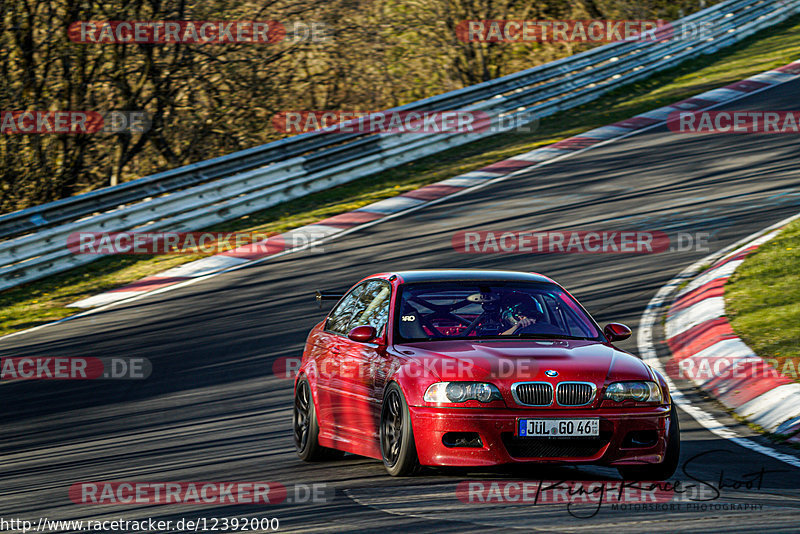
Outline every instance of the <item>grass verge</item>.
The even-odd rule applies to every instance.
[[[800,376],[800,220],[796,220],[785,228],[781,233],[748,257],[729,280],[725,288],[726,311],[732,327],[739,337],[761,357],[767,360],[782,374],[797,381]]]
[[[481,168],[491,163],[663,106],[788,63],[800,57],[800,17],[795,17],[777,26],[767,29],[737,44],[710,55],[688,61],[673,69],[620,88],[586,105],[543,119],[535,133],[499,135],[467,145],[412,163],[215,226],[208,230],[252,232],[283,232],[466,172]],[[198,256],[120,256],[103,258],[83,267],[4,291],[0,295],[0,335],[59,319],[77,313],[78,309],[68,307],[73,302],[202,257]]]

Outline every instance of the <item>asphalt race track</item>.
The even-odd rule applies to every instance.
[[[516,528],[526,531],[609,532],[797,531],[800,526],[800,469],[718,438],[681,411],[683,469],[675,475],[680,481],[730,486],[764,469],[759,485],[723,488],[718,499],[701,503],[681,502],[675,509],[614,510],[605,505],[590,518],[586,509],[558,504],[469,504],[456,499],[455,486],[461,480],[618,480],[616,470],[601,468],[520,468],[490,471],[428,471],[412,479],[390,479],[380,462],[351,456],[326,464],[304,464],[295,455],[291,437],[292,381],[272,374],[275,359],[299,356],[307,332],[330,308],[318,309],[311,295],[314,289],[342,289],[372,272],[418,268],[495,268],[541,272],[564,284],[600,322],[621,321],[635,329],[633,337],[619,346],[636,353],[636,330],[641,313],[657,290],[690,263],[800,210],[799,143],[793,135],[691,135],[671,133],[663,127],[607,144],[516,177],[353,233],[324,245],[321,251],[292,254],[80,318],[0,341],[0,356],[143,356],[152,360],[153,375],[142,381],[26,381],[1,383],[3,420],[0,448],[0,510],[3,517],[62,519],[119,518],[278,517],[281,532],[378,531],[461,532]],[[652,230],[713,233],[709,251],[670,252],[652,255],[614,254],[459,254],[451,246],[453,233],[464,230]],[[327,483],[329,502],[262,505],[76,505],[69,500],[68,489],[75,482],[100,480],[173,481],[277,481],[290,488],[297,484]],[[800,82],[792,82],[760,93],[720,109],[795,110]],[[728,416],[713,402],[691,393],[691,398],[743,435],[768,443]],[[749,504],[748,510],[730,510],[732,504]]]

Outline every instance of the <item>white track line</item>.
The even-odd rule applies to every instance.
[[[637,341],[640,355],[644,361],[663,375],[670,389],[674,402],[701,425],[718,436],[744,447],[800,468],[800,459],[794,456],[782,453],[744,437],[724,425],[704,410],[692,404],[688,398],[681,392],[667,375],[657,355],[653,341],[653,329],[660,314],[661,309],[681,283],[697,274],[704,265],[711,263],[766,233],[781,227],[799,218],[800,214],[797,214],[749,236],[715,253],[705,257],[686,268],[657,292],[646,308],[640,321]]]

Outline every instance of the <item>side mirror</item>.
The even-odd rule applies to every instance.
[[[603,331],[607,338],[611,341],[619,341],[627,339],[631,336],[632,332],[630,328],[623,324],[619,323],[610,323],[606,325]]]
[[[364,325],[353,328],[348,335],[349,339],[358,342],[365,343],[371,341],[377,337],[377,333],[376,329],[372,326],[368,325]]]

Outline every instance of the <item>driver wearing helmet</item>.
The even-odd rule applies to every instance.
[[[521,333],[532,333],[531,331],[540,329],[533,327],[544,322],[547,326],[551,326],[545,320],[544,314],[540,311],[539,306],[530,295],[512,294],[507,300],[501,311],[501,318],[505,324],[511,325],[509,328],[501,332],[501,335],[509,335]]]

